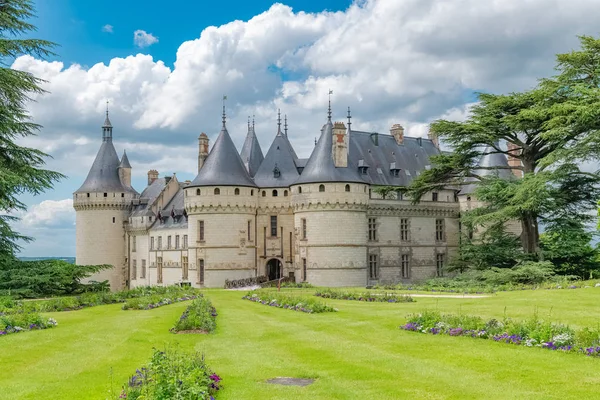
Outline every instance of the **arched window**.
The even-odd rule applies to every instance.
[[[199,195],[201,194],[201,190],[199,187],[196,191],[196,195],[200,196]]]
[[[240,192],[239,188],[235,188],[234,193],[235,195],[239,195],[240,193]]]
[[[471,196],[467,196],[467,201],[470,202],[471,200]]]
[[[325,192],[325,187],[322,183],[319,187],[319,192]]]
[[[272,192],[272,196],[275,197],[279,196],[278,195],[278,191],[277,190],[273,190]]]
[[[288,195],[288,191],[286,190],[284,190],[284,197],[287,197]]]
[[[346,192],[350,192],[350,185],[348,184],[345,185],[345,190]]]
[[[214,191],[214,195],[220,195],[220,190],[219,188],[215,188]]]
[[[298,193],[300,193],[301,195],[302,191],[302,187],[298,187]]]
[[[262,193],[262,197],[266,197],[266,191],[263,190]]]

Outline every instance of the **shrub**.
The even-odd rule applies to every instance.
[[[206,298],[201,296],[193,300],[184,312],[171,331],[175,333],[181,331],[199,330],[204,332],[209,333],[215,330],[217,313],[211,302]]]
[[[338,310],[329,306],[324,303],[311,298],[292,296],[287,296],[276,292],[264,291],[252,292],[252,291],[243,296],[244,299],[270,306],[308,313],[334,312]]]
[[[127,299],[124,303],[122,309],[127,310],[133,309],[140,310],[147,310],[178,302],[195,299],[199,296],[192,292],[188,293],[182,292],[184,293],[178,293],[173,296],[173,294],[157,294]]]
[[[351,292],[328,289],[324,289],[316,292],[314,295],[318,297],[345,300],[351,300],[371,302],[385,302],[389,303],[410,302],[414,302],[414,299],[409,295],[397,295],[392,293],[380,292]]]
[[[205,362],[204,356],[199,353],[184,353],[173,350],[160,351],[155,349],[149,364],[139,369],[135,373],[123,387],[119,395],[113,397],[117,399],[142,400],[176,399],[183,400],[213,399],[218,390],[222,389],[221,378],[210,369]]]
[[[42,317],[39,313],[31,312],[20,312],[22,313],[4,314],[0,314],[0,336],[2,336],[13,333],[17,333],[32,330],[45,329],[53,327],[57,325],[57,323],[54,319]]]
[[[565,325],[552,323],[541,320],[536,315],[526,321],[516,321],[506,318],[501,321],[494,319],[486,321],[477,316],[442,314],[436,311],[426,311],[419,314],[410,315],[406,324],[399,328],[406,330],[434,334],[444,334],[452,336],[468,336],[476,338],[490,339],[495,341],[518,345],[524,345],[530,347],[538,347],[552,350],[573,351],[592,356],[600,356],[600,329],[595,330],[588,328],[576,331]]]

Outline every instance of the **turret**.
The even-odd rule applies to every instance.
[[[209,153],[209,139],[207,135],[203,132],[204,133],[201,133],[198,139],[199,143],[198,164],[198,173],[199,173],[204,164]]]
[[[104,264],[113,265],[112,269],[102,271],[92,276],[89,280],[100,281],[108,280],[112,290],[120,290],[127,286],[128,278],[126,264],[125,231],[124,224],[128,218],[131,206],[133,200],[139,198],[139,194],[131,187],[131,167],[125,153],[120,161],[112,142],[112,125],[109,119],[107,110],[106,116],[102,129],[102,143],[86,179],[81,187],[73,194],[73,204],[76,211],[76,263],[80,265],[95,265]]]
[[[252,120],[252,124],[250,124],[250,119],[248,119],[248,131],[240,155],[243,163],[249,175],[253,177],[256,173],[264,158],[260,145],[256,136],[255,129],[254,119]]]

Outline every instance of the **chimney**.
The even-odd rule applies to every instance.
[[[390,134],[395,138],[396,142],[398,145],[402,145],[404,140],[404,128],[399,124],[394,124],[391,128],[390,130]]]
[[[346,125],[342,122],[335,122],[333,128],[333,158],[335,167],[348,167],[348,136],[346,133]]]
[[[521,160],[517,157],[521,154],[521,149],[515,144],[511,142],[507,142],[507,146],[509,154],[508,158],[508,162],[509,166],[514,167],[521,167],[522,165]],[[519,169],[513,169],[512,171],[515,176],[519,178],[523,178],[523,171]]]
[[[428,137],[432,142],[437,149],[439,150],[439,138],[437,134],[430,132],[428,132]]]
[[[199,173],[204,164],[207,157],[208,157],[209,147],[209,140],[206,134],[205,133],[201,133],[198,139],[199,143],[198,164],[198,173]]]
[[[150,185],[157,179],[158,179],[159,174],[157,170],[149,170],[148,173],[148,185]]]

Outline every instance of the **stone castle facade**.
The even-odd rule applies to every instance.
[[[403,198],[401,189],[382,196],[378,187],[406,187],[414,177],[430,167],[430,157],[440,152],[436,138],[407,138],[401,125],[394,125],[388,135],[352,130],[350,116],[347,123],[331,122],[331,111],[309,159],[298,158],[288,137],[287,120],[283,132],[280,121],[269,150],[264,156],[255,134],[254,123],[250,124],[241,153],[237,151],[227,130],[224,113],[221,131],[211,149],[205,133],[199,136],[198,175],[193,181],[179,182],[176,176],[159,177],[157,170],[148,171],[148,186],[139,194],[131,185],[131,166],[126,153],[119,159],[112,142],[112,126],[107,113],[102,130],[102,144],[85,182],[74,194],[74,207],[76,211],[76,263],[81,264],[109,264],[114,267],[93,277],[96,281],[109,280],[112,290],[145,285],[171,285],[185,282],[197,287],[222,287],[225,281],[265,275],[271,280],[284,276],[322,286],[362,286],[380,283],[411,282],[442,275],[444,268],[459,248],[459,211],[477,204],[468,187],[460,191],[452,188],[427,194],[417,206]],[[504,155],[493,155],[479,161],[487,166],[495,163],[508,164]]]

